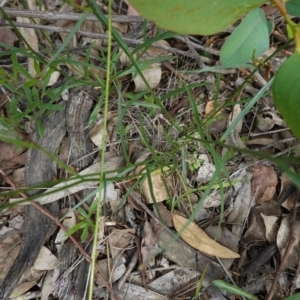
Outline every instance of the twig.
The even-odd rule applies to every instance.
[[[273,281],[267,300],[272,300],[273,298],[274,293],[276,289],[277,284],[279,280],[279,276],[286,266],[287,260],[292,250],[293,245],[296,239],[295,234],[295,224],[297,213],[297,202],[299,198],[300,192],[298,189],[297,191],[297,196],[295,200],[291,222],[290,237],[288,245],[286,249],[280,265],[278,270]]]
[[[65,232],[69,231],[68,230],[58,219],[54,217],[39,204],[31,201],[30,204],[38,210],[44,215],[52,220],[56,224]],[[71,234],[69,237],[72,241],[89,263],[92,263],[91,257],[89,255],[77,241]],[[108,290],[111,294],[113,298],[117,300],[117,298],[114,292],[109,285],[103,276],[98,268],[97,269],[97,274],[102,282],[103,282]],[[3,172],[0,168],[0,174],[2,174],[5,178],[8,183],[15,189],[13,190],[17,190],[17,189],[14,183],[10,178],[6,176],[5,172]],[[27,195],[22,192],[18,192],[24,199],[28,198]]]
[[[72,31],[71,30],[64,28],[53,26],[48,26],[35,24],[25,23],[16,22],[12,21],[12,22],[16,27],[20,27],[37,29],[50,30],[48,31],[69,33]],[[189,57],[194,58],[194,55],[192,53],[163,45],[159,43],[154,43],[150,46],[162,49],[176,54],[186,56],[184,57]],[[81,31],[77,31],[76,34],[80,34],[82,36],[91,38],[96,39],[102,39],[106,40],[108,39],[108,35],[106,34],[96,33]],[[122,40],[129,45],[134,46],[138,46],[144,43],[144,41],[140,40],[136,40],[123,37],[122,36]],[[1,21],[0,26],[11,26],[10,22],[6,21]]]
[[[129,264],[125,273],[121,279],[119,280],[118,285],[118,289],[121,290],[126,280],[130,274],[132,270],[135,266],[138,260],[138,257],[137,252],[135,252]]]
[[[82,18],[83,14],[79,13],[75,13],[67,12],[69,13],[52,12],[29,10],[25,10],[9,8],[3,8],[4,11],[8,16],[13,17],[20,17],[35,18],[47,20],[54,20],[52,21],[61,20],[65,20],[76,21]],[[129,23],[134,22],[143,22],[144,19],[142,17],[138,16],[116,15],[112,15],[112,21],[119,22]],[[99,20],[96,16],[92,15],[89,15],[86,20],[89,21],[99,22]]]

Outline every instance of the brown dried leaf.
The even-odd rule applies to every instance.
[[[256,203],[260,205],[264,202],[272,199],[276,191],[276,188],[278,181],[277,175],[273,167],[267,167],[261,164],[260,165],[256,165],[250,168],[250,172],[254,175],[252,175],[251,186],[252,194],[255,195],[256,201]]]
[[[1,27],[0,30],[0,42],[10,45],[14,45],[14,42],[18,40],[17,36],[16,35],[11,29],[12,28],[6,27]]]
[[[205,253],[209,255],[215,256],[221,258],[239,258],[240,255],[227,248],[216,242],[212,239],[200,228],[194,223],[190,223],[186,229],[181,233],[181,236],[186,243],[200,251]],[[189,220],[178,215],[173,215],[173,221],[175,229],[179,232],[188,221]]]

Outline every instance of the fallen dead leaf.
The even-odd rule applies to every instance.
[[[142,254],[143,261],[152,266],[155,264],[154,256],[153,256],[158,249],[158,244],[156,235],[154,233],[150,223],[146,221],[144,226],[143,233],[144,236],[142,242],[141,254]]]
[[[113,263],[113,267],[111,269],[111,274],[110,274],[108,266],[111,262],[107,259],[103,259],[97,262],[96,264],[99,269],[100,270],[103,277],[108,281],[112,283],[116,281],[125,273],[126,269],[125,265],[126,261],[126,259],[125,258],[121,256],[117,261],[116,263]],[[103,287],[106,285],[96,277],[96,282],[98,287]]]
[[[240,255],[227,248],[216,242],[207,235],[203,229],[199,228],[195,223],[191,222],[187,227],[181,234],[182,239],[191,246],[204,253],[221,258],[239,258]],[[189,220],[185,218],[178,215],[173,215],[173,221],[175,229],[179,232]]]
[[[160,65],[156,64],[153,64],[151,67],[142,71],[144,77],[151,88],[153,88],[157,87],[160,82],[162,73]],[[134,76],[135,91],[136,93],[148,89],[144,81],[139,74],[135,78]]]
[[[231,180],[236,182],[234,189],[237,194],[232,212],[229,214],[228,221],[230,223],[241,224],[247,217],[250,209],[252,205],[251,188],[251,181],[252,175],[246,169],[242,169],[233,176],[231,176]]]
[[[215,101],[208,101],[205,108],[205,115],[207,116],[211,114],[215,116],[221,114],[220,108],[224,102],[225,101],[219,100],[217,102]]]
[[[7,27],[1,27],[0,30],[0,42],[10,45],[14,45],[14,41],[15,43],[18,39],[16,35],[12,30],[11,28]]]
[[[281,255],[281,258],[283,258],[286,251],[286,247],[288,246],[290,237],[291,225],[291,217],[289,216],[283,219],[280,225],[280,227],[277,235],[277,239],[276,243]],[[294,233],[295,240],[292,246],[291,252],[287,258],[286,264],[285,267],[288,268],[293,268],[297,266],[299,261],[299,256],[300,234],[300,221],[298,218],[295,222],[294,227],[295,232]]]
[[[32,49],[38,53],[39,51],[39,44],[37,36],[35,30],[30,28],[24,28],[20,27],[19,30],[24,39]],[[34,64],[38,62],[34,60],[35,59],[29,57],[28,60],[28,71],[31,76],[34,77],[36,76],[36,70]],[[17,22],[30,24],[31,22],[29,18],[19,17],[17,17]]]
[[[285,124],[283,120],[273,111],[268,107],[266,107],[262,109],[262,111],[257,115],[256,124],[257,128],[262,131],[267,131],[271,130],[274,126],[275,125],[281,126],[285,127]]]
[[[276,238],[278,230],[279,227],[277,223],[278,217],[276,216],[267,216],[262,213],[261,214],[266,228],[266,232],[265,235],[267,239],[270,244],[276,241]]]
[[[155,196],[155,200],[153,198],[151,193],[149,179],[147,178],[143,181],[142,186],[142,190],[143,194],[146,199],[147,203],[154,203],[154,200],[158,203],[164,201],[168,198],[168,194],[165,187],[164,182],[162,178],[161,171],[159,170],[155,170],[150,173],[150,175],[153,194]],[[139,174],[140,172],[144,173],[146,171],[142,170],[146,167],[144,166],[140,166],[136,168],[135,173],[135,174]]]
[[[255,195],[256,203],[260,205],[264,202],[272,199],[276,191],[276,187],[278,182],[277,174],[274,169],[273,167],[267,167],[261,164],[256,164],[258,165],[255,165],[250,168],[250,172],[252,173],[251,186],[252,194]]]

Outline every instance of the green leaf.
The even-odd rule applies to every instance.
[[[299,300],[300,298],[300,293],[297,293],[285,299],[286,300]]]
[[[252,8],[258,7],[267,1],[261,0],[215,0],[213,1],[201,0],[135,0],[129,0],[130,4],[144,17],[154,22],[159,27],[172,31],[185,34],[190,34],[211,35],[217,33],[226,29],[245,14],[249,12]]]
[[[299,124],[300,108],[300,97],[299,99],[300,91],[300,53],[297,51],[285,61],[275,76],[273,87],[273,93],[274,101],[279,111],[285,120],[287,124],[298,138],[300,138],[300,128]]]
[[[213,284],[220,289],[221,289],[236,295],[239,295],[252,300],[256,300],[258,298],[253,295],[249,293],[238,287],[228,283],[222,280],[215,280],[211,282],[213,283]]]
[[[224,65],[234,64],[241,64],[246,62],[263,54],[269,47],[269,32],[265,16],[263,12],[260,8],[256,8],[249,13],[241,23],[234,31],[226,41],[221,49],[220,56],[221,63]]]
[[[287,2],[286,3],[286,8],[288,12],[290,15],[300,17],[300,0],[291,0]]]

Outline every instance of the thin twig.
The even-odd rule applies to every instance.
[[[20,27],[47,30],[60,33],[61,32],[65,33],[69,33],[72,31],[68,29],[55,26],[48,26],[35,24],[16,22],[12,21],[12,22],[16,27]],[[184,51],[174,48],[163,45],[159,43],[154,43],[150,46],[157,48],[172,52],[173,53],[187,57],[195,58],[194,57],[194,55],[188,51]],[[108,39],[108,35],[106,34],[96,33],[81,31],[77,31],[76,34],[78,34],[82,36],[91,38],[96,39],[102,39],[106,40]],[[122,36],[122,40],[129,45],[133,46],[137,46],[141,45],[145,42],[141,40],[136,40],[123,37]],[[11,26],[10,22],[6,21],[1,21],[0,26]]]
[[[69,12],[67,13],[55,12],[43,11],[31,10],[27,10],[8,8],[3,8],[4,12],[11,17],[19,17],[36,18],[40,19],[57,21],[58,20],[65,20],[76,21],[82,18],[83,14],[79,13],[73,13]],[[112,21],[117,22],[129,23],[134,22],[143,22],[143,18],[139,16],[116,15],[112,15]],[[99,19],[95,16],[91,14],[87,17],[86,21],[99,22]]]

